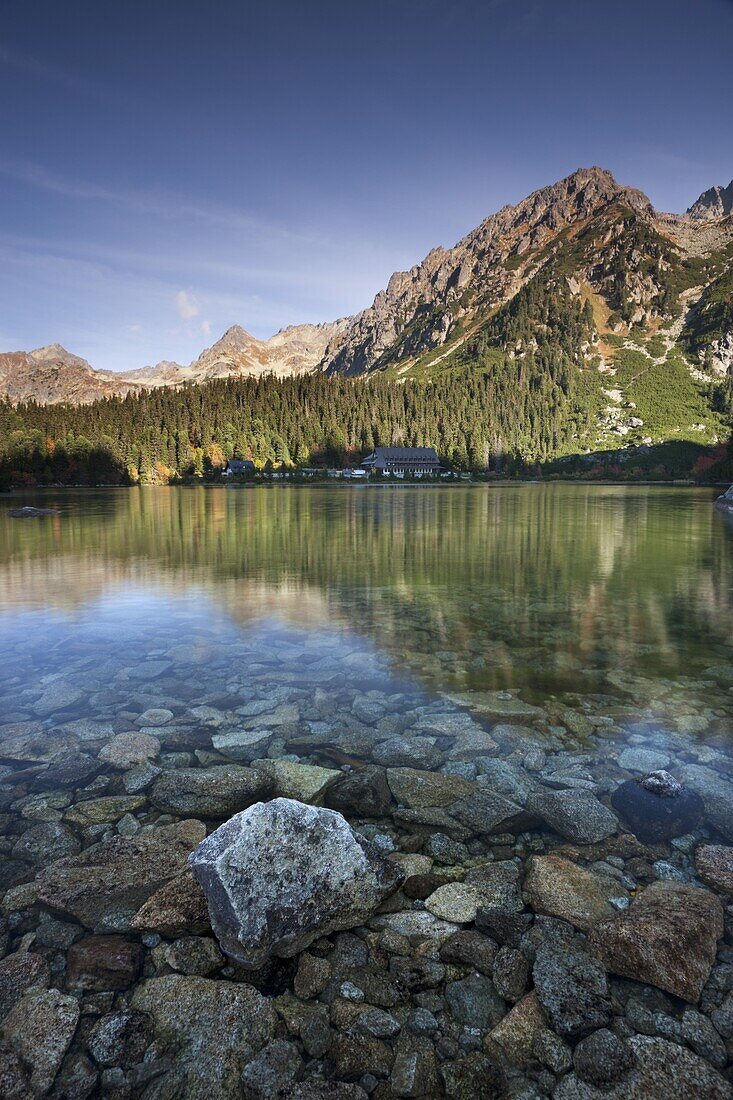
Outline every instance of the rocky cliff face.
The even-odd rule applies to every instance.
[[[687,212],[689,217],[696,220],[715,220],[723,218],[733,213],[733,179],[727,187],[715,186],[704,192]]]
[[[434,248],[422,262],[408,271],[393,274],[386,289],[378,293],[371,307],[354,317],[344,332],[338,334],[326,351],[324,368],[331,373],[359,374],[389,363],[405,359],[445,344],[466,318],[490,312],[492,308],[507,300],[522,284],[544,248],[566,231],[615,204],[623,205],[645,219],[654,215],[648,199],[639,191],[620,186],[609,172],[596,167],[577,171],[565,179],[530,195],[516,206],[507,206],[487,219],[449,250]]]
[[[642,192],[619,184],[608,171],[596,167],[581,170],[490,217],[450,249],[437,248],[410,271],[395,273],[370,308],[357,315],[328,345],[323,366],[330,373],[354,375],[388,367],[407,369],[427,354],[462,341],[469,332],[515,295],[518,289],[542,268],[556,270],[560,265],[579,285],[586,284],[616,316],[612,327],[640,325],[663,315],[673,304],[667,287],[676,283],[672,273],[691,256],[709,256],[733,240],[730,212],[733,188],[714,188],[702,195],[685,217],[658,214]]]

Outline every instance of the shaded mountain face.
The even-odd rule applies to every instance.
[[[733,185],[706,190],[684,216],[657,213],[642,192],[619,184],[609,171],[595,167],[580,170],[489,217],[450,249],[437,247],[409,271],[395,273],[370,307],[355,316],[330,323],[291,326],[262,341],[236,325],[188,366],[167,362],[118,375],[96,370],[58,346],[0,356],[0,393],[19,400],[86,402],[114,393],[236,376],[271,374],[286,376],[322,370],[331,375],[358,376],[380,371],[394,377],[434,378],[445,371],[485,370],[489,359],[494,370],[544,354],[563,357],[577,370],[592,372],[595,390],[599,373],[615,377],[621,352],[647,352],[643,344],[658,335],[653,360],[674,353],[687,371],[715,380],[733,369],[733,328],[730,305],[733,264]],[[624,386],[608,384],[608,391],[627,399]],[[619,418],[613,398],[609,423]]]

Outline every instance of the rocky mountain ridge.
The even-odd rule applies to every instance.
[[[658,213],[641,191],[619,184],[607,169],[585,168],[490,216],[451,248],[436,247],[409,271],[395,272],[368,309],[331,323],[294,325],[261,341],[236,324],[187,367],[170,361],[120,374],[94,370],[90,364],[55,344],[35,351],[0,354],[0,394],[15,402],[24,400],[85,402],[141,389],[203,382],[222,377],[267,374],[284,376],[322,370],[331,375],[357,376],[383,370],[396,375],[428,377],[454,366],[458,353],[465,368],[465,350],[474,334],[536,277],[548,280],[567,278],[574,297],[592,305],[596,334],[587,346],[588,358],[596,360],[606,334],[628,335],[674,322],[684,313],[697,333],[676,332],[686,353],[712,373],[725,374],[730,367],[732,340],[727,284],[733,265],[733,185],[711,187],[682,215]],[[503,348],[508,355],[532,353],[532,340],[521,349]]]

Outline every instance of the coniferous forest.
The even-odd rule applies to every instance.
[[[231,457],[251,458],[258,468],[352,465],[377,445],[435,446],[443,461],[459,470],[491,470],[506,475],[575,469],[574,461],[589,465],[577,442],[592,432],[591,411],[583,399],[583,373],[565,356],[541,350],[534,356],[492,364],[490,357],[482,370],[440,377],[431,382],[396,382],[382,377],[354,380],[313,375],[280,380],[271,377],[227,379],[176,389],[160,389],[80,406],[0,403],[0,475],[5,485],[168,483],[181,478],[217,476]],[[706,448],[679,445],[668,468],[655,447],[637,468],[677,477],[689,473]],[[621,468],[613,461],[605,472],[617,475]],[[593,472],[604,473],[594,459]],[[719,450],[717,458],[725,464],[725,455]]]

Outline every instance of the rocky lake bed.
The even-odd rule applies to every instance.
[[[618,676],[615,695],[558,695],[539,707],[512,690],[429,694],[394,682],[387,660],[347,642],[292,632],[273,655],[241,643],[208,660],[206,685],[196,679],[195,650],[159,634],[147,660],[106,668],[89,644],[67,640],[61,668],[28,687],[21,645],[6,665],[0,732],[2,883],[0,1092],[7,1097],[344,1097],[663,1097],[672,1087],[685,1096],[729,1097],[733,1043],[733,770],[730,736],[733,702],[723,667],[694,682],[652,683],[640,675]]]
[[[733,1096],[733,550],[730,525],[709,492],[523,487],[386,494],[157,492],[40,498],[60,514],[0,524],[0,1096],[11,1098],[359,1100],[404,1098],[603,1100]]]

